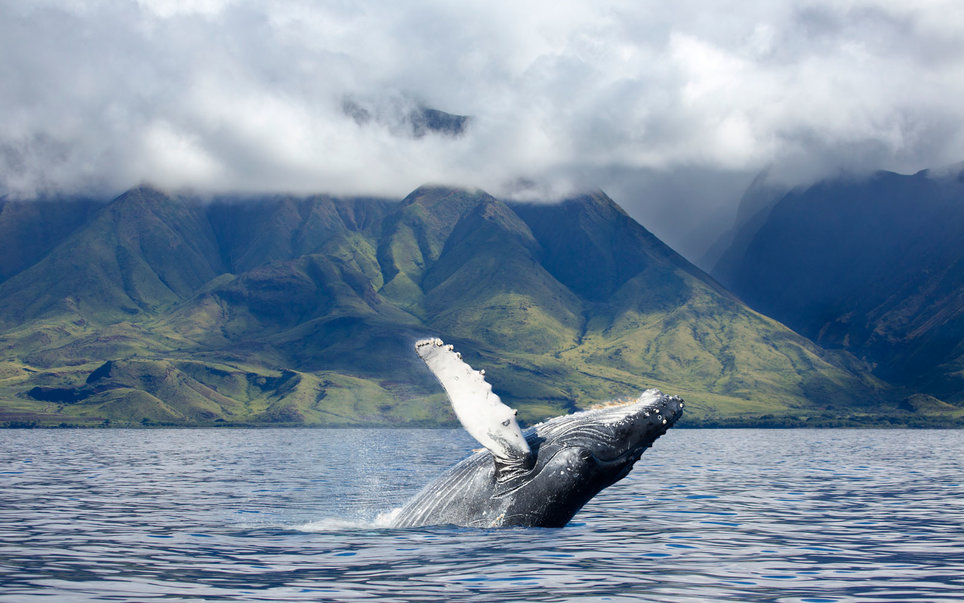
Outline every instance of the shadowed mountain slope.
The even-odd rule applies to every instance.
[[[37,262],[89,220],[103,204],[95,200],[82,198],[64,199],[43,199],[32,201],[12,201],[0,199],[0,239],[3,243],[3,252],[0,256],[0,283]]]
[[[90,221],[33,265],[21,271],[0,285],[0,324],[8,326],[32,320],[71,314],[79,321],[110,324],[143,312],[153,314],[162,308],[187,297],[222,271],[220,257],[203,209],[199,206],[181,202],[151,189],[134,189],[102,208]]]
[[[826,347],[849,350],[875,364],[878,376],[959,404],[964,403],[964,173],[959,169],[936,175],[926,171],[909,176],[883,172],[861,179],[853,177],[821,182],[805,190],[792,191],[781,198],[738,257],[730,257],[718,276],[754,308],[774,317]]]

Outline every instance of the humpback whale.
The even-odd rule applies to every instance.
[[[484,371],[474,371],[452,347],[435,338],[416,341],[415,350],[441,383],[462,426],[486,448],[470,455],[425,487],[400,510],[391,523],[397,528],[450,524],[471,527],[563,527],[597,493],[626,476],[643,452],[681,417],[684,402],[679,397],[666,395],[655,389],[645,390],[636,400],[556,417],[522,431],[516,420],[516,411],[504,404],[484,379]]]

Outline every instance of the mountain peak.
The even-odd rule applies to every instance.
[[[406,196],[400,203],[404,206],[418,204],[428,207],[433,207],[441,203],[456,203],[463,204],[468,202],[473,204],[481,200],[493,197],[481,189],[475,188],[466,188],[454,186],[433,184],[425,184],[417,188]]]
[[[113,203],[136,201],[143,201],[166,200],[171,198],[170,194],[161,188],[148,183],[144,183],[126,191],[115,198]]]
[[[562,200],[562,204],[582,208],[584,211],[591,212],[605,219],[610,219],[618,215],[629,217],[625,210],[600,189]]]

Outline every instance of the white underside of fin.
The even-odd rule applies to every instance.
[[[447,393],[456,415],[466,431],[498,458],[510,461],[528,457],[530,450],[515,417],[516,411],[505,405],[497,395],[492,392],[491,385],[483,378],[484,371],[473,370],[451,346],[436,338],[420,340],[415,345],[417,353],[435,375]]]

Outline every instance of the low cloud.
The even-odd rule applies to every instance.
[[[588,186],[652,192],[670,174],[716,173],[721,181],[742,183],[766,167],[775,178],[792,184],[838,171],[883,168],[909,172],[964,159],[964,48],[959,44],[964,8],[955,0],[916,3],[813,0],[805,3],[744,2],[726,6],[690,1],[661,4],[630,2],[318,2],[194,1],[0,0],[0,192],[16,196],[86,190],[118,191],[140,182],[205,190],[361,193],[400,195],[427,181],[477,186],[493,192],[553,196]],[[457,133],[412,128],[399,123],[425,108],[470,118]],[[643,214],[658,201],[619,199]]]

